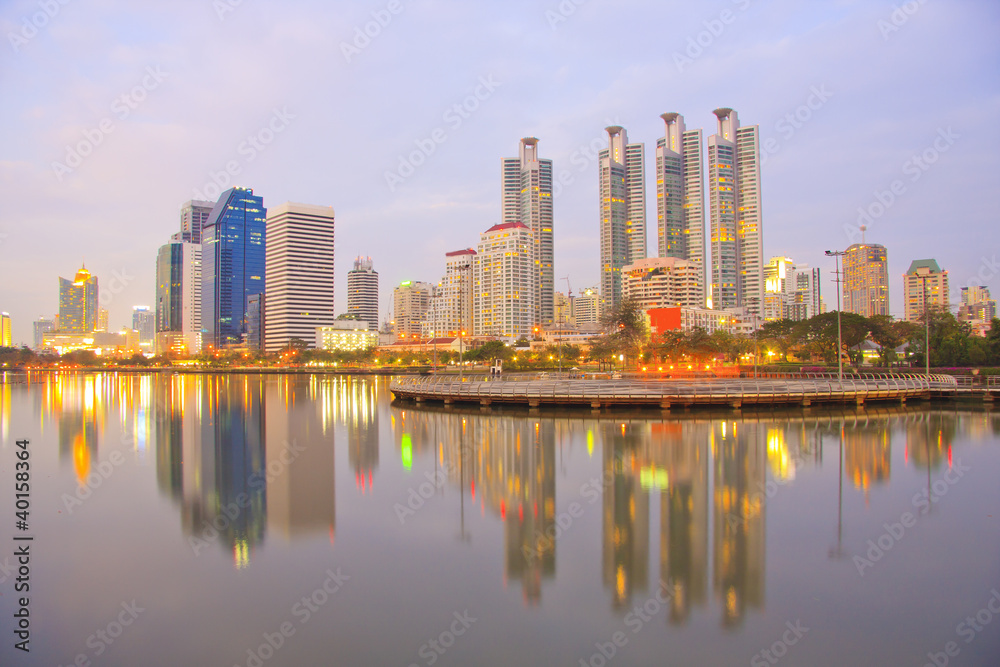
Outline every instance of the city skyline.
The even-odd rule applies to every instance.
[[[25,92],[5,113],[4,218],[0,223],[0,308],[12,315],[14,342],[31,342],[33,320],[57,312],[53,280],[86,262],[108,296],[112,330],[128,321],[133,304],[152,303],[156,286],[150,260],[176,227],[178,203],[212,199],[233,184],[251,188],[268,202],[297,201],[332,204],[338,211],[336,312],[346,312],[345,269],[358,253],[371,256],[381,272],[380,303],[389,303],[392,287],[407,279],[433,281],[441,276],[440,257],[502,220],[496,177],[496,157],[507,156],[516,137],[535,136],[553,167],[555,284],[568,274],[575,286],[598,284],[597,157],[610,124],[629,128],[630,140],[651,147],[663,134],[657,115],[670,108],[684,113],[687,126],[713,132],[711,110],[726,105],[760,128],[761,196],[767,200],[767,230],[762,257],[787,256],[822,270],[824,293],[832,294],[834,261],[821,253],[860,242],[860,224],[868,225],[867,240],[888,247],[892,314],[902,319],[901,277],[912,260],[931,256],[951,272],[952,304],[963,285],[984,285],[998,292],[996,250],[989,242],[992,217],[987,203],[959,194],[988,187],[1000,137],[991,119],[997,106],[981,82],[995,81],[997,7],[982,3],[921,4],[915,13],[901,15],[891,2],[798,8],[775,24],[779,3],[724,3],[731,20],[723,24],[716,8],[636,3],[637,34],[612,55],[595,50],[613,9],[597,2],[577,6],[572,13],[520,1],[501,7],[407,5],[364,49],[344,54],[375,8],[349,7],[336,13],[309,2],[243,4],[220,16],[212,6],[149,9],[113,3],[97,8],[64,7],[28,41],[15,45],[3,65],[7,84]],[[18,35],[37,8],[34,2],[11,2],[0,13],[4,33]],[[651,201],[647,203],[647,249],[657,248]],[[513,33],[530,45],[522,52],[504,47]],[[648,197],[657,190],[652,161],[644,180]],[[266,58],[261,43],[290,46]],[[54,239],[43,253],[34,234]],[[928,72],[938,94],[927,96]],[[81,69],[61,67],[69,59]]]

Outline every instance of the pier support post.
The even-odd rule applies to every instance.
[[[599,410],[601,406],[600,401],[591,401],[590,405],[593,410]]]
[[[730,407],[733,409],[741,409],[742,403],[743,402],[739,399],[735,399],[735,400],[730,401]]]
[[[480,401],[480,405],[484,407],[486,407],[490,406],[492,401],[488,398],[481,398]]]
[[[808,398],[803,398],[801,402],[802,407],[810,407],[811,405],[811,400]]]
[[[529,408],[535,408],[539,407],[540,403],[541,402],[537,399],[530,399],[529,398],[528,403]]]
[[[865,401],[864,397],[860,396],[856,396],[855,399],[855,403],[857,407],[861,407],[863,406]]]
[[[661,400],[660,403],[660,409],[663,411],[669,412],[671,407],[671,405],[670,401],[666,400]]]

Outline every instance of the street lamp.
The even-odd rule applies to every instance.
[[[836,276],[835,281],[837,285],[837,311],[838,333],[838,346],[837,350],[838,364],[838,380],[842,381],[843,368],[842,367],[842,339],[841,316],[841,302],[839,257],[845,255],[846,251],[830,251],[825,251],[826,256],[834,256],[836,259]]]

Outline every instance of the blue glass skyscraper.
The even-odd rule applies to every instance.
[[[253,190],[235,187],[223,192],[202,230],[202,339],[204,347],[217,349],[239,344],[246,329],[247,302],[249,297],[265,291],[265,226],[266,210],[261,197],[253,195]]]

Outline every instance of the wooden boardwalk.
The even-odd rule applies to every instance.
[[[394,379],[389,388],[397,400],[421,402],[436,401],[446,404],[461,403],[523,405],[531,407],[580,405],[598,409],[605,407],[657,407],[663,410],[696,406],[727,406],[734,409],[749,406],[809,406],[815,404],[851,404],[859,406],[871,401],[892,401],[902,403],[912,399],[948,398],[958,396],[960,387],[953,376],[888,374],[860,376],[849,375],[840,380],[835,374],[776,379],[701,379],[693,380],[591,379],[514,375],[498,378],[478,375],[461,378],[453,376],[407,377]],[[992,391],[985,389],[986,397],[1000,396],[1000,386],[994,386]]]

